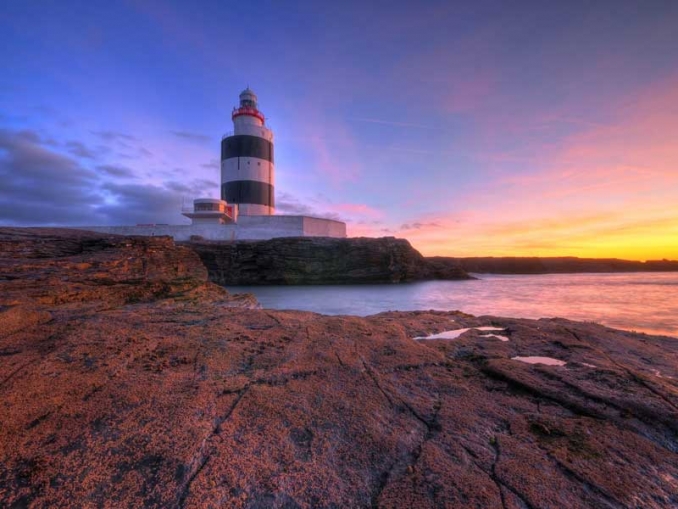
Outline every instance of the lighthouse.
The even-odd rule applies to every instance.
[[[233,109],[232,116],[234,131],[221,139],[221,199],[233,205],[237,205],[239,216],[262,216],[273,215],[275,210],[274,189],[274,169],[273,132],[265,126],[265,116],[258,110],[257,96],[248,86],[239,96],[239,107]]]
[[[193,199],[193,207],[182,207],[181,214],[191,220],[191,224],[138,224],[134,226],[83,226],[79,229],[125,235],[170,236],[179,241],[210,241],[265,240],[282,237],[323,237],[346,238],[346,224],[340,221],[304,215],[275,214],[274,183],[273,133],[265,124],[265,116],[259,111],[256,94],[248,86],[239,96],[239,106],[233,109],[232,116],[234,131],[221,138],[221,199],[212,196]]]

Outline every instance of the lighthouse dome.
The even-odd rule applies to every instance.
[[[250,107],[257,108],[257,95],[248,87],[239,94],[240,103],[240,107],[245,106]]]

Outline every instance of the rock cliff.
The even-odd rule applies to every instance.
[[[431,279],[469,279],[468,274],[453,264],[431,264],[404,239],[388,238],[352,238],[348,239],[299,237],[295,238],[279,238],[263,241],[212,242],[198,241],[186,244],[198,253],[209,272],[209,277],[213,282],[224,285],[303,284],[334,284],[395,283]]]
[[[227,307],[253,304],[247,297],[237,298],[208,283],[195,255],[162,239],[133,239],[69,233],[0,231],[0,313],[14,315],[0,325],[0,507],[205,508],[410,508],[466,507],[507,508],[677,507],[678,501],[678,341],[559,319],[529,320],[472,316],[457,312],[391,312],[368,317],[333,317],[304,312]],[[528,364],[515,357],[541,356],[558,359],[561,365]],[[456,330],[457,339],[414,339],[452,329]]]

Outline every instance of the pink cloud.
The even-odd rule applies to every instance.
[[[321,177],[322,181],[334,188],[340,188],[348,183],[356,181],[363,172],[363,165],[359,156],[360,148],[348,125],[341,120],[332,117],[324,113],[323,97],[318,91],[306,98],[308,106],[304,109],[303,116],[296,115],[289,117],[293,120],[285,126],[279,140],[286,143],[293,142],[304,155],[310,158],[309,168],[304,168],[303,172]]]
[[[368,219],[378,219],[384,217],[384,212],[366,204],[346,203],[341,203],[334,205],[330,205],[330,209],[339,213],[345,213]]]

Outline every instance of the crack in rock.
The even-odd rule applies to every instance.
[[[202,441],[199,450],[190,464],[195,465],[192,469],[193,471],[188,478],[184,487],[181,492],[177,506],[179,508],[184,508],[193,483],[205,467],[211,457],[211,453],[205,453],[205,448],[209,441],[214,437],[220,435],[222,424],[227,421],[250,388],[249,383],[237,392],[237,396],[225,414],[221,417],[216,419],[213,427],[211,431]]]

